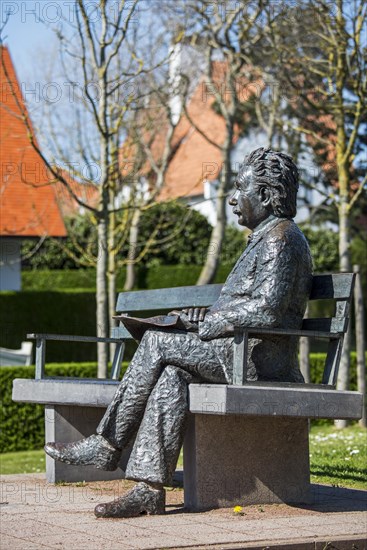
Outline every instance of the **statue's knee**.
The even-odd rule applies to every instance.
[[[167,365],[169,366],[166,366],[162,374],[165,378],[176,382],[184,381],[188,383],[191,381],[192,377],[189,373],[183,370],[182,368],[171,365]]]

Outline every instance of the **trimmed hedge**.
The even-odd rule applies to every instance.
[[[12,383],[14,378],[34,378],[34,367],[1,367],[0,372],[1,409],[0,422],[0,448],[2,452],[38,449],[42,448],[44,444],[44,418],[43,405],[13,402],[11,398],[12,392]],[[95,378],[97,370],[95,363],[65,364],[51,364],[47,366],[47,376],[61,376],[91,378]],[[321,383],[325,354],[318,354],[311,354],[311,366],[312,382]],[[356,390],[356,353],[351,353],[351,379],[350,390]]]
[[[95,318],[96,314],[95,281],[95,270],[53,270],[51,271],[31,271],[22,273],[25,290],[18,292],[0,292],[0,346],[8,348],[18,349],[22,341],[26,340],[26,334],[32,332],[91,336],[96,334]],[[147,268],[141,267],[138,272],[138,289],[147,289],[195,285],[202,266],[169,265]],[[96,361],[96,345],[92,343],[69,343],[53,341],[47,343],[47,362]],[[228,264],[219,269],[216,282],[224,282],[231,268]],[[118,289],[123,289],[124,275],[122,272],[118,279]]]
[[[0,367],[1,410],[0,421],[0,448],[2,452],[10,452],[14,451],[38,449],[42,448],[44,444],[44,406],[30,403],[19,403],[12,401],[12,383],[14,378],[34,378],[35,367]],[[47,375],[52,376],[61,376],[95,378],[97,373],[97,368],[95,363],[81,363],[67,365],[55,364],[47,365]]]
[[[195,285],[202,269],[202,266],[198,265],[180,265],[172,266],[169,265],[163,266],[152,267],[145,270],[141,270],[139,282],[139,288],[144,289],[165,288],[192,285]],[[224,283],[233,266],[231,265],[223,265],[219,267],[214,283]]]
[[[63,270],[44,270],[22,271],[22,289],[25,291],[49,291],[50,289],[58,291],[80,291],[85,290],[90,291],[94,291],[96,287],[96,277],[94,269]],[[195,285],[201,272],[202,266],[198,265],[164,265],[148,267],[142,266],[137,266],[137,289],[149,289],[170,287],[191,285]],[[224,282],[230,271],[233,265],[221,265],[216,276],[215,282]],[[117,279],[117,288],[122,291],[125,281],[126,269],[122,268],[119,272]]]
[[[84,269],[66,270],[56,269],[54,270],[42,270],[22,271],[22,289],[26,291],[48,291],[51,289],[59,291],[69,290],[70,291],[77,289],[78,291],[85,290],[94,291],[96,286],[96,274],[94,269]],[[119,287],[123,287],[125,278],[125,269],[118,274],[117,283]]]
[[[0,347],[18,349],[22,341],[26,339],[26,334],[35,332],[44,333],[86,335],[93,336],[96,332],[95,316],[96,301],[94,292],[0,292]],[[48,362],[96,361],[96,347],[95,343],[59,342],[47,342],[47,353],[46,357]]]

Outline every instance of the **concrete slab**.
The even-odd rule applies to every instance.
[[[54,485],[48,484],[41,473],[37,475],[0,476],[0,550],[56,549],[67,550],[98,550],[102,548],[107,550],[182,549],[196,549],[213,548],[258,550],[268,548],[274,550],[318,550],[329,548],[340,550],[366,550],[367,516],[367,492],[333,487],[313,486],[313,504],[301,506],[278,504],[243,507],[244,516],[235,515],[231,509],[219,509],[198,513],[188,513],[183,509],[183,489],[167,491],[167,515],[118,520],[110,519],[98,520],[94,517],[93,508],[97,503],[111,500],[132,486],[132,482],[116,481]]]

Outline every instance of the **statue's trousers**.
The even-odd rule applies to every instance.
[[[192,381],[214,383],[231,383],[232,376],[233,338],[224,338],[203,342],[196,333],[168,332],[150,330],[145,333],[139,346],[114,397],[96,431],[119,449],[123,449],[136,434],[134,446],[126,470],[126,478],[142,481],[170,485],[182,444],[188,410],[188,384]]]

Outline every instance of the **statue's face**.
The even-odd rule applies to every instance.
[[[268,218],[271,212],[269,206],[270,203],[268,190],[265,188],[259,188],[254,185],[254,179],[251,167],[244,167],[238,174],[235,183],[235,189],[228,203],[233,207],[233,211],[238,217],[239,224],[253,230],[263,221]]]

